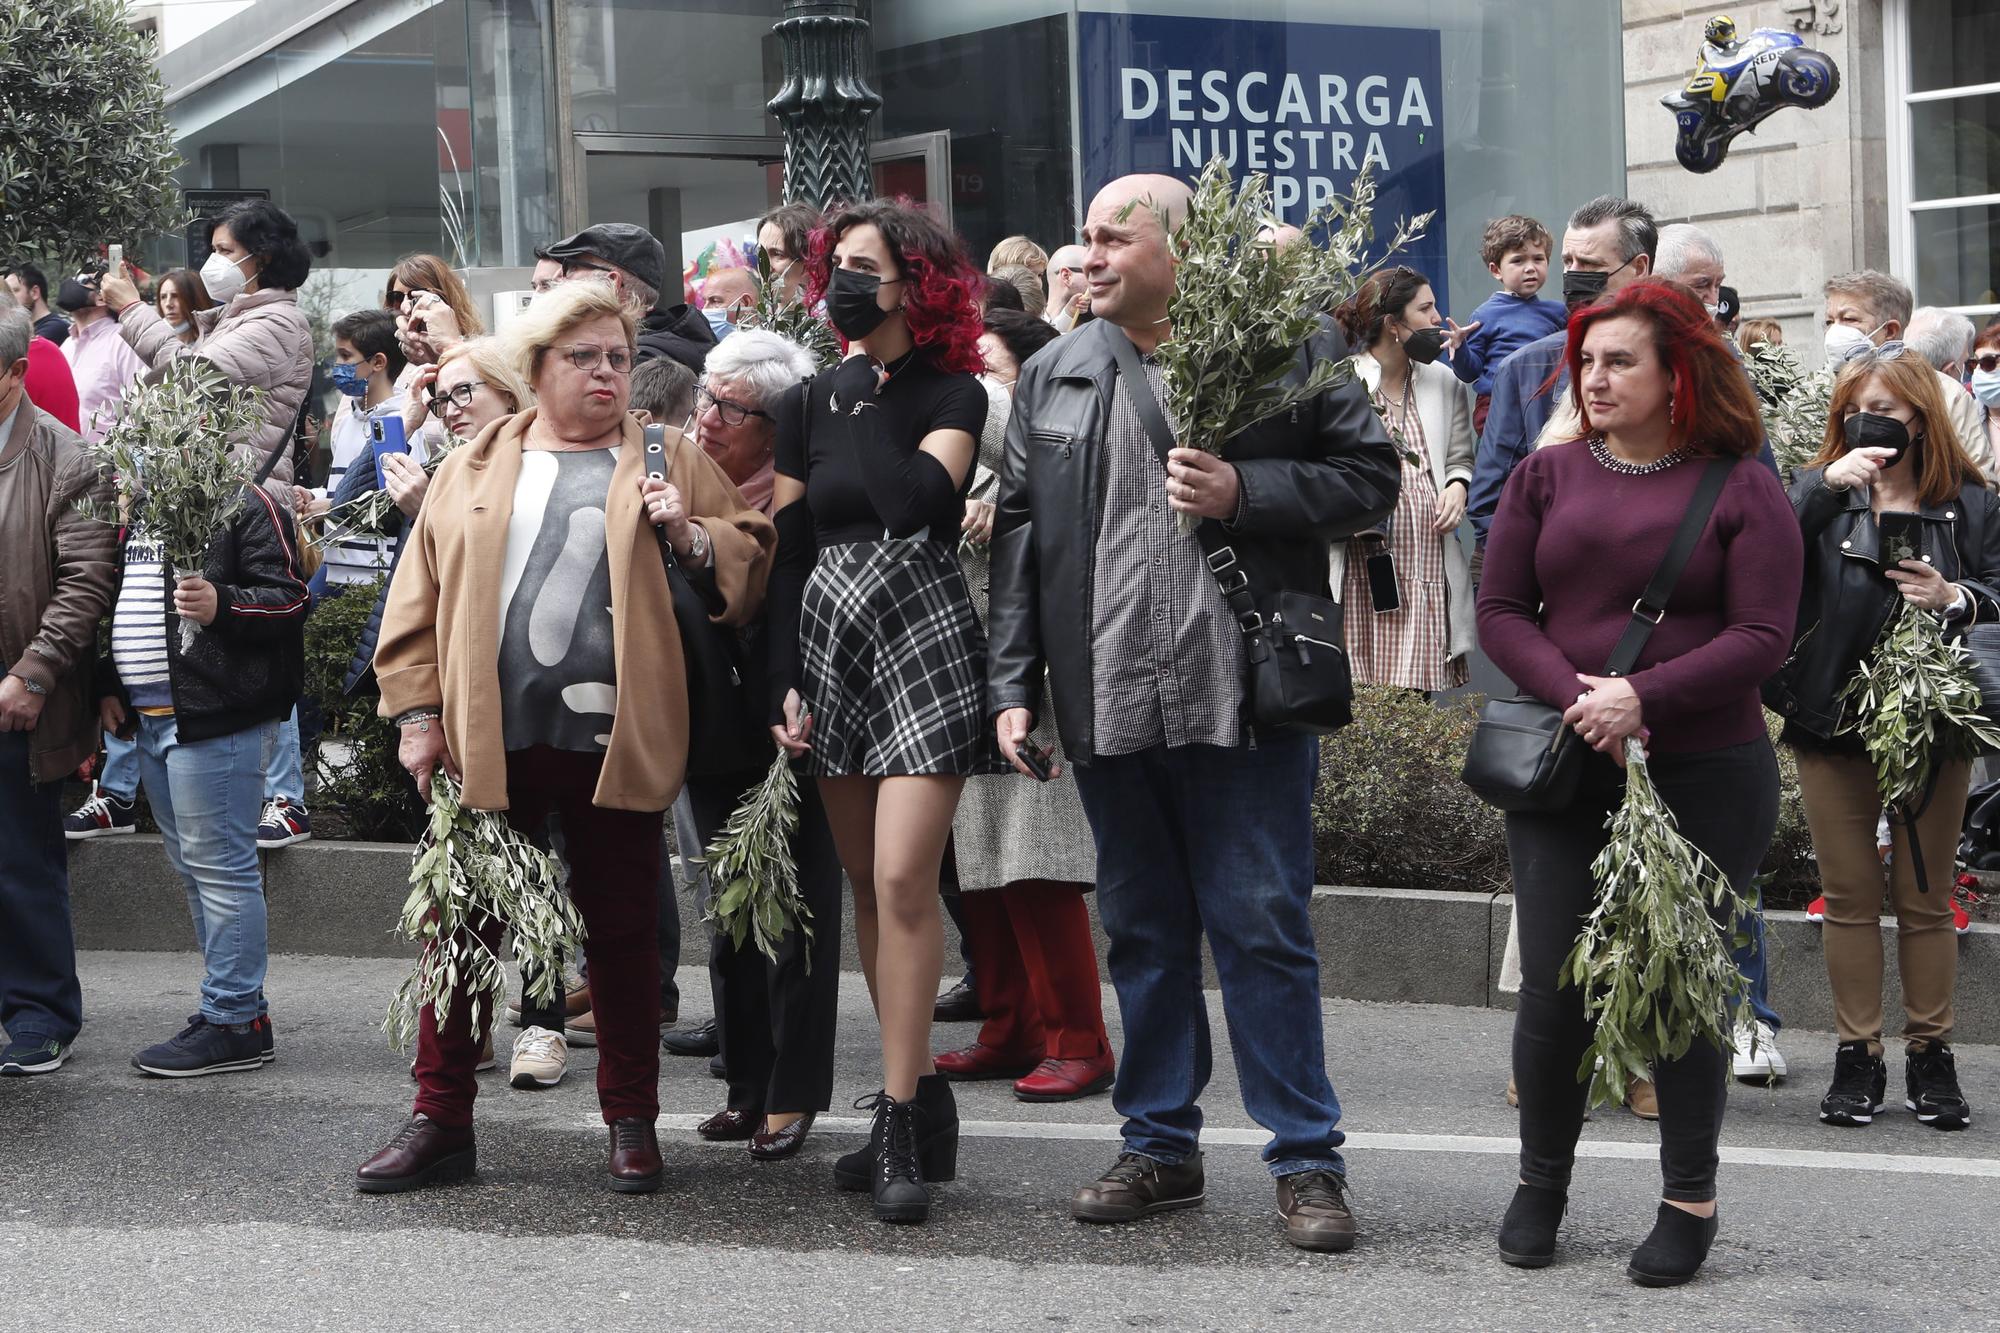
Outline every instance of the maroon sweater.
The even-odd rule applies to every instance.
[[[1507,481],[1489,536],[1478,602],[1479,646],[1522,691],[1565,710],[1584,689],[1576,674],[1601,675],[1640,595],[1663,559],[1706,464],[1698,459],[1645,477],[1616,474],[1593,459],[1584,441],[1535,450]],[[1789,649],[1800,594],[1803,554],[1800,528],[1780,484],[1768,469],[1752,458],[1736,466],[1629,680],[1639,698],[1654,750],[1663,753],[1699,752],[1753,741],[1767,735],[1757,689],[1781,665]]]

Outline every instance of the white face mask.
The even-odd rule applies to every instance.
[[[185,334],[193,327],[190,321],[183,320],[172,325],[170,330],[177,336]]]
[[[226,304],[240,294],[247,284],[247,279],[242,272],[239,261],[233,261],[219,252],[212,252],[203,265],[199,275],[206,290],[220,304]]]
[[[1850,325],[1837,323],[1826,326],[1823,337],[1828,362],[1838,362],[1846,358],[1854,349],[1870,344],[1874,333],[1879,331],[1882,325],[1866,333]]]

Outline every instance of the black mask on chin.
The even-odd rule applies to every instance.
[[[1444,351],[1445,337],[1443,330],[1435,327],[1429,327],[1412,332],[1402,343],[1403,350],[1410,360],[1418,364],[1431,364],[1437,361]]]
[[[1865,447],[1896,450],[1896,457],[1885,462],[1884,466],[1893,466],[1916,441],[1912,440],[1904,423],[1893,417],[1863,412],[1848,416],[1842,425],[1848,450]]]

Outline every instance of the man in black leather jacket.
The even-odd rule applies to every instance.
[[[1119,1161],[1072,1202],[1078,1220],[1111,1223],[1202,1202],[1198,1096],[1211,1071],[1199,942],[1206,929],[1217,962],[1246,1108],[1274,1136],[1264,1153],[1292,1243],[1317,1251],[1350,1247],[1355,1225],[1345,1202],[1338,1103],[1325,1070],[1316,951],[1308,910],[1313,877],[1311,802],[1318,770],[1317,740],[1301,733],[1253,732],[1244,724],[1244,642],[1193,538],[1177,531],[1176,511],[1220,523],[1260,599],[1285,590],[1327,595],[1328,544],[1367,529],[1394,509],[1400,467],[1380,420],[1352,381],[1228,440],[1220,457],[1176,448],[1165,474],[1139,423],[1132,392],[1160,393],[1150,354],[1164,337],[1174,274],[1167,232],[1186,213],[1188,186],[1165,176],[1137,176],[1106,185],[1088,212],[1086,273],[1096,319],[1031,358],[1016,388],[992,544],[989,699],[1003,753],[1017,763],[1047,682],[1098,849],[1100,915],[1112,942],[1110,969],[1128,1037],[1113,1100],[1126,1121]],[[1301,348],[1293,376],[1347,350],[1330,325]],[[1124,383],[1113,339],[1128,338],[1148,360],[1145,385]]]

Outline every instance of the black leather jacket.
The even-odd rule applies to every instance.
[[[1800,606],[1792,652],[1762,690],[1765,705],[1811,736],[1831,741],[1841,725],[1840,695],[1875,644],[1902,598],[1878,566],[1879,533],[1866,490],[1836,490],[1825,486],[1821,467],[1796,471],[1789,493],[1804,534],[1806,556]],[[2000,497],[1978,482],[1963,486],[1954,502],[1919,509],[1925,522],[1924,555],[1948,581],[1964,586],[1972,600],[1972,613],[1954,622],[1953,628],[2000,619]]]
[[[1102,443],[1118,378],[1111,338],[1125,335],[1109,322],[1092,321],[1034,355],[1021,370],[1008,429],[991,551],[988,681],[988,712],[1037,707],[1046,664],[1064,750],[1079,764],[1094,754],[1092,606],[1095,543],[1102,519]],[[1328,595],[1328,544],[1370,528],[1394,510],[1401,469],[1388,435],[1357,379],[1228,440],[1223,456],[1236,466],[1245,500],[1242,520],[1228,535],[1259,600],[1284,590]],[[1304,379],[1313,363],[1346,356],[1345,342],[1329,321],[1302,349],[1289,378]]]

